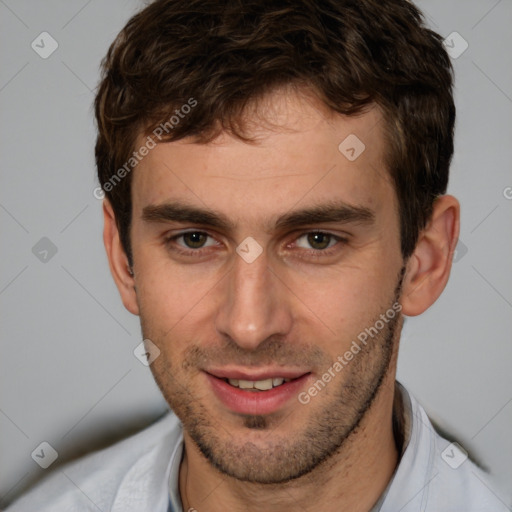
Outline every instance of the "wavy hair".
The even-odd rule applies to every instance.
[[[194,136],[198,142],[208,142],[225,129],[243,140],[248,140],[244,127],[244,112],[278,87],[307,88],[331,110],[346,115],[356,115],[372,104],[378,105],[383,112],[387,151],[383,162],[392,179],[398,198],[402,255],[406,258],[413,252],[420,233],[430,218],[434,199],[446,191],[453,148],[455,109],[453,98],[453,70],[440,36],[426,27],[420,11],[408,0],[156,0],[132,17],[113,42],[102,64],[102,76],[95,100],[95,110],[98,132],[95,153],[99,181],[114,210],[122,244],[130,263],[132,259],[130,240],[132,172],[113,187],[105,186],[119,168],[129,160],[138,137],[150,135],[156,127],[168,121],[176,110],[193,98],[198,103],[162,139],[168,141]]]

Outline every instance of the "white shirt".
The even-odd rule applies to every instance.
[[[183,447],[182,425],[176,416],[171,412],[154,424],[139,433],[108,448],[89,455],[55,470],[48,478],[8,508],[8,512],[183,512],[178,485],[179,469]],[[401,460],[386,490],[371,512],[510,512],[502,497],[493,488],[486,475],[457,448],[437,434],[423,409],[404,387],[397,383],[397,392],[401,393],[403,404],[403,431],[404,439]],[[199,511],[201,504],[194,504]]]

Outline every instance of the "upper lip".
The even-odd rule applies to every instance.
[[[203,371],[220,379],[234,379],[252,381],[259,381],[274,378],[294,379],[311,372],[296,369],[272,368],[267,368],[256,370],[251,370],[235,368],[212,368]]]

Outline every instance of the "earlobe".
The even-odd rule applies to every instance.
[[[402,289],[401,301],[403,315],[414,316],[421,314],[435,302],[446,286],[451,268],[453,256],[459,235],[460,223],[460,205],[455,197],[448,195],[438,197],[434,203],[431,219],[419,236],[416,247],[407,264],[407,270]]]
[[[118,289],[124,305],[128,311],[135,315],[139,314],[138,306],[135,287],[135,281],[133,273],[130,268],[127,256],[121,243],[114,212],[110,203],[107,199],[104,199],[103,205],[104,223],[103,239],[109,263],[110,270],[115,283]]]

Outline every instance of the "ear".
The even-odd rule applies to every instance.
[[[119,234],[115,218],[115,214],[109,201],[105,198],[103,203],[104,225],[103,239],[106,251],[112,276],[118,289],[123,303],[127,310],[133,314],[138,315],[139,311],[136,294],[135,285],[135,279],[130,272],[129,262],[121,243]]]
[[[453,256],[458,239],[460,226],[460,205],[456,198],[448,194],[435,199],[431,219],[420,235],[416,247],[407,264],[401,299],[403,315],[414,316],[421,314],[435,302],[445,288],[451,269]]]

